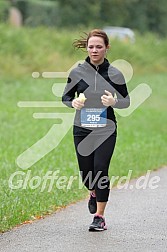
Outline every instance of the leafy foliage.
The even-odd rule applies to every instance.
[[[82,26],[87,27],[102,27],[107,25],[116,26],[126,26],[132,28],[141,32],[152,31],[159,34],[163,36],[167,35],[167,18],[166,20],[167,12],[167,1],[165,0],[118,0],[91,0],[93,1],[87,0],[82,1],[74,0],[54,0],[50,1],[28,0],[30,1],[23,0],[19,0],[11,1],[13,0],[8,0],[8,4],[14,5],[20,9],[23,15],[24,23],[27,25],[35,26],[42,25],[74,28]],[[7,3],[6,1],[2,0],[0,3],[0,7]],[[0,12],[0,20],[3,12],[4,14],[4,6]]]

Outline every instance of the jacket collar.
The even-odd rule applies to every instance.
[[[108,68],[110,64],[109,63],[107,59],[105,58],[103,63],[102,64],[96,66],[91,63],[90,61],[90,57],[89,56],[84,60],[91,65],[94,69],[97,69],[97,66],[98,66],[99,70]]]

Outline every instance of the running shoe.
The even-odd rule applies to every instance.
[[[88,203],[88,207],[89,211],[91,214],[95,214],[97,210],[96,195],[94,193],[90,193],[90,197]]]
[[[102,231],[107,230],[107,229],[104,217],[103,217],[99,215],[95,215],[93,221],[89,227],[89,231]]]

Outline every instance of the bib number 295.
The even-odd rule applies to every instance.
[[[97,115],[93,114],[88,114],[87,117],[87,121],[91,122],[91,121],[95,122],[99,122],[100,120],[100,116],[98,113]]]
[[[106,125],[106,109],[104,108],[82,108],[81,113],[81,126],[84,127],[105,127]]]

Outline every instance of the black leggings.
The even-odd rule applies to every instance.
[[[78,162],[80,171],[83,183],[87,188],[89,190],[95,190],[97,201],[98,202],[108,202],[110,182],[109,180],[108,171],[110,162],[114,149],[116,141],[116,135],[114,134],[110,136],[103,142],[103,143],[90,154],[86,156],[81,155],[78,151],[77,148],[79,144],[85,137],[86,136],[74,136],[74,141]],[[99,141],[100,136],[96,136],[96,137],[93,144],[97,144],[94,142]]]

